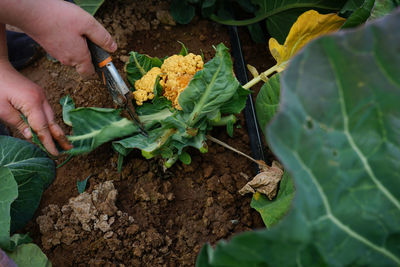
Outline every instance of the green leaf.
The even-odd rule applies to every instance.
[[[151,69],[154,67],[161,67],[162,63],[162,62],[159,58],[155,57],[151,57],[147,55],[136,53],[138,52],[131,52],[130,55],[129,62],[126,66],[127,78],[129,82],[133,87],[136,81],[138,80],[144,75]]]
[[[86,11],[92,15],[94,15],[100,7],[104,2],[104,0],[74,0],[75,4],[76,4]]]
[[[368,19],[371,14],[371,11],[374,5],[375,0],[365,0],[365,2],[356,10],[352,13],[352,14],[346,21],[343,25],[342,28],[349,28],[358,26],[362,24]]]
[[[221,106],[220,111],[223,114],[238,114],[245,108],[247,99],[249,94],[251,94],[251,91],[243,88],[242,86],[239,86],[236,91],[234,95],[226,102]]]
[[[82,181],[78,180],[77,181],[77,189],[79,194],[81,194],[85,191],[88,179],[93,175],[90,175],[88,176],[83,180]]]
[[[15,234],[11,236],[10,241],[11,241],[11,245],[8,251],[14,251],[16,247],[20,246],[19,245],[31,243],[33,241],[29,234]]]
[[[254,194],[250,205],[259,212],[267,228],[269,228],[274,225],[282,219],[288,212],[295,194],[294,184],[292,178],[285,171],[280,184],[278,193],[277,198],[271,201],[265,195],[258,193]]]
[[[10,211],[11,207],[11,203],[18,197],[18,186],[10,169],[1,165],[0,170],[0,248],[4,249],[8,249],[10,246],[10,236],[11,218]]]
[[[43,190],[49,186],[55,175],[55,165],[53,161],[46,156],[46,154],[34,145],[26,141],[7,136],[0,136],[0,141],[1,145],[0,150],[1,157],[0,158],[0,167],[7,167],[11,171],[18,186],[18,199],[12,203],[11,210],[11,219],[12,217],[11,232],[12,232],[23,227],[32,217],[39,204]]]
[[[8,253],[8,255],[18,266],[19,267],[33,267],[31,266],[40,267],[51,267],[52,265],[51,263],[46,256],[40,249],[37,245],[31,243],[29,244],[24,244],[17,247],[15,251]]]
[[[181,50],[179,54],[179,55],[186,56],[188,54],[188,50],[184,44],[184,43],[179,41],[177,42],[181,44]]]
[[[267,125],[275,115],[277,111],[279,106],[280,94],[280,75],[281,74],[277,73],[270,78],[261,88],[257,96],[255,105],[257,118],[257,119],[260,126],[265,136],[265,132]]]
[[[195,10],[194,6],[190,5],[190,3],[186,0],[173,0],[170,6],[170,10],[171,14],[175,21],[181,24],[188,24],[193,18],[195,14]]]
[[[65,96],[66,97],[61,98],[60,103],[62,107],[62,111],[63,119],[64,123],[70,126],[72,126],[72,123],[70,118],[69,113],[71,110],[75,109],[75,105],[72,99],[69,95]]]
[[[400,5],[400,1],[396,0],[376,0],[372,11],[371,14],[370,19],[376,19],[384,16],[390,13]]]
[[[204,260],[211,266],[400,266],[399,238],[400,228],[400,166],[398,162],[400,155],[400,111],[398,101],[400,97],[400,56],[398,52],[400,48],[399,10],[392,15],[359,28],[323,37],[313,42],[294,58],[282,78],[282,97],[280,111],[268,127],[268,138],[270,147],[294,179],[296,191],[292,210],[284,220],[269,230],[249,232],[236,236],[228,243],[222,242],[217,245],[214,251],[208,252]]]
[[[188,124],[191,128],[200,120],[208,114],[221,107],[236,94],[239,84],[239,83],[233,75],[231,58],[227,48],[222,43],[217,46],[215,57],[204,65],[204,69],[197,72],[189,83],[186,89],[179,95],[179,103],[185,113],[190,113]]]
[[[73,135],[68,137],[74,148],[65,152],[69,154],[74,155],[90,152],[102,144],[117,138],[133,134],[139,132],[139,128],[131,121],[120,116],[120,111],[118,110],[103,108],[78,108],[70,111],[69,113],[73,128]]]
[[[367,0],[348,0],[343,7],[340,12],[340,13],[353,12],[361,7],[366,1]]]

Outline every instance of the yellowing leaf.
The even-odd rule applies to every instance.
[[[276,39],[270,37],[269,44],[270,52],[277,62],[279,72],[285,68],[290,58],[294,56],[299,50],[309,42],[317,37],[337,31],[342,26],[345,21],[346,20],[335,14],[329,14],[323,15],[314,10],[309,10],[299,16],[297,20],[291,28],[284,44],[280,45]]]

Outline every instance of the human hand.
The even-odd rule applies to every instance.
[[[78,73],[86,78],[90,77],[95,73],[86,41],[86,37],[104,49],[109,52],[113,52],[117,49],[117,45],[114,41],[111,36],[95,18],[79,7],[66,1],[54,0],[41,0],[37,1],[28,1],[33,3],[31,14],[35,14],[35,17],[28,15],[22,19],[18,26],[34,39],[51,55],[57,59],[63,64],[75,67]]]
[[[21,113],[25,115],[30,125],[37,135],[39,139],[51,155],[58,156],[58,151],[53,141],[53,137],[65,151],[72,148],[59,125],[54,121],[54,114],[44,94],[43,89],[16,71],[7,60],[1,59],[0,62],[0,120],[11,126],[15,127],[23,134],[26,139],[31,139],[32,137],[29,127],[21,118]]]

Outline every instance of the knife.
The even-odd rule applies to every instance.
[[[129,89],[112,62],[112,59],[109,53],[92,42],[88,38],[87,41],[88,46],[95,69],[101,80],[107,88],[112,97],[113,101],[119,106],[125,108],[128,112],[133,121],[137,124],[141,133],[148,138],[148,134],[145,129],[138,116],[132,103],[133,97],[132,93]]]

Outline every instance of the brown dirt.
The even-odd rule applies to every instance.
[[[27,229],[55,266],[193,266],[201,246],[206,242],[214,243],[221,238],[230,238],[233,234],[263,226],[260,216],[250,208],[250,195],[242,196],[237,192],[246,182],[245,176],[254,176],[253,165],[248,160],[209,142],[209,153],[201,154],[196,150],[189,151],[192,156],[192,163],[188,166],[178,162],[165,173],[156,160],[146,160],[136,151],[125,159],[122,174],[117,173],[117,157],[108,143],[89,154],[73,158],[69,163],[58,169],[55,181],[44,193],[40,207],[33,221],[28,225]],[[127,53],[132,50],[158,57],[174,54],[180,50],[179,39],[194,53],[203,52],[207,61],[214,55],[212,46],[222,42],[229,47],[229,38],[226,27],[197,18],[188,25],[171,26],[162,24],[157,18],[157,10],[168,10],[168,3],[161,1],[133,1],[128,4],[122,1],[109,1],[101,8],[98,18],[115,37],[119,45],[119,51],[112,57],[121,74]],[[37,62],[22,71],[25,75],[43,87],[60,124],[68,134],[71,130],[62,123],[61,107],[58,103],[62,96],[70,94],[78,106],[114,107],[111,98],[99,81],[82,81],[73,69],[50,61],[43,57]],[[118,195],[115,203],[119,210],[108,230],[113,232],[111,237],[98,228],[87,231],[82,230],[82,223],[77,221],[65,222],[66,215],[61,208],[69,203],[69,199],[78,195],[75,182],[91,175],[87,192],[91,193],[96,185],[112,179]],[[244,41],[243,47],[247,62],[262,70],[272,64],[265,45],[254,45],[243,31]],[[240,128],[234,130],[234,138],[228,137],[223,128],[213,130],[211,135],[250,155],[249,140],[242,115],[239,119]],[[48,214],[59,229],[43,235],[40,232],[36,217]],[[54,243],[48,243],[49,238],[54,238]]]

